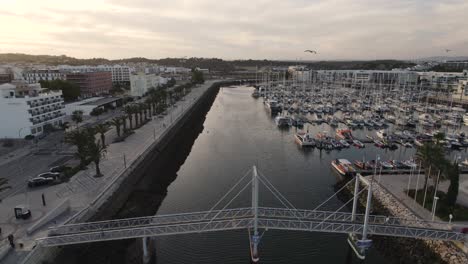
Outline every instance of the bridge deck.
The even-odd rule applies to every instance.
[[[194,233],[252,228],[254,216],[252,207],[226,210],[146,217],[96,222],[60,226],[50,229],[49,236],[37,240],[41,246],[53,246],[144,237]],[[362,233],[363,229],[364,215],[357,214],[354,222],[350,213],[333,212],[309,210],[295,210],[283,208],[276,208],[258,207],[259,227],[269,229],[305,231],[331,232],[336,233]],[[416,221],[410,221],[406,219],[374,215],[369,217],[369,234],[441,240],[449,240],[464,241],[466,234],[430,227],[434,226],[434,222]]]

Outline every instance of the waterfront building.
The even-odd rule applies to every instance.
[[[29,70],[25,70],[23,73],[23,79],[27,82],[31,84],[33,83],[37,83],[42,80],[49,81],[60,79],[58,80],[64,80],[65,78],[65,74],[64,74],[57,69],[31,69]]]
[[[29,84],[23,81],[14,81],[13,83],[0,84],[0,124],[7,124],[0,129],[0,137],[5,138],[23,138],[28,135],[38,136],[42,134],[48,125],[59,127],[62,124],[65,116],[64,110],[63,100],[61,91],[54,92],[46,91],[41,88],[40,84]]]
[[[112,87],[112,77],[111,72],[101,71],[94,72],[82,72],[66,73],[66,79],[71,82],[77,84],[80,88],[81,97],[85,98],[99,95],[108,94]]]
[[[130,77],[130,81],[131,95],[134,96],[142,96],[146,94],[150,88],[156,88],[162,85],[167,83],[168,79],[158,75],[152,74],[138,73],[140,74],[132,74]]]
[[[88,66],[82,66],[58,65],[58,69],[63,72],[72,73],[78,72],[82,73],[87,72],[111,72],[112,78],[111,76],[112,83],[130,83],[130,75],[134,70],[133,68],[128,66],[122,65],[110,65]]]
[[[0,84],[9,83],[13,81],[14,77],[13,73],[9,71],[1,71],[0,74]]]

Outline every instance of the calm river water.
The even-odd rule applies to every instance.
[[[221,88],[205,119],[182,133],[182,137],[164,153],[164,158],[147,171],[134,190],[128,201],[114,218],[133,217],[149,215],[191,212],[209,210],[255,164],[259,170],[296,208],[313,209],[334,193],[334,185],[339,179],[330,166],[331,160],[336,158],[359,159],[374,159],[378,153],[382,159],[405,159],[414,154],[414,149],[400,148],[394,151],[378,149],[369,144],[363,149],[350,148],[345,150],[328,152],[315,149],[301,149],[295,144],[293,136],[296,129],[282,130],[278,129],[272,117],[265,108],[261,99],[255,99],[250,96],[254,88],[248,87]],[[155,244],[156,262],[160,264],[175,263],[179,264],[208,263],[250,263],[248,230],[231,231],[158,237]],[[261,263],[360,263],[351,253],[344,234],[315,233],[269,230],[264,234],[259,248]],[[66,247],[55,263],[141,263],[141,240],[125,240]],[[260,186],[260,206],[282,207],[281,203],[265,188]],[[250,188],[246,188],[227,208],[250,207]],[[375,249],[371,249],[365,262],[385,264],[390,262]],[[344,202],[334,198],[320,210],[337,210]],[[335,131],[326,125],[314,126],[304,127],[314,133],[321,131]],[[354,131],[355,136],[364,138],[366,133],[375,135],[374,131]],[[220,203],[218,209],[224,208],[225,203]],[[225,202],[231,200],[232,194]]]
[[[177,177],[168,188],[168,192],[157,213],[164,214],[209,210],[255,163],[259,169],[296,208],[313,209],[334,193],[333,186],[338,178],[330,166],[330,161],[335,158],[360,159],[373,159],[378,152],[383,159],[390,158],[401,159],[413,154],[414,150],[401,148],[395,151],[388,151],[377,149],[369,144],[365,149],[359,150],[352,147],[346,150],[326,152],[315,149],[304,150],[295,145],[293,136],[296,129],[282,130],[277,128],[272,117],[265,108],[261,99],[251,98],[252,88],[246,87],[221,88],[206,118],[203,131],[196,140],[186,160],[177,173]],[[249,243],[247,230],[162,237],[156,239],[157,263],[249,263]],[[351,253],[346,241],[346,235],[336,234],[276,231],[271,230],[264,234],[260,247],[261,263],[359,263]],[[282,206],[266,188],[261,185],[260,192],[260,206]],[[250,188],[248,188],[227,208],[250,206]],[[366,263],[389,263],[376,250],[371,250]],[[336,198],[320,209],[327,210],[335,210],[344,204]],[[327,125],[315,126],[310,125],[309,130],[313,132],[332,131]],[[364,137],[366,131],[357,131],[358,136]],[[222,208],[225,203],[221,203],[217,208]]]

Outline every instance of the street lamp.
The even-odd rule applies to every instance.
[[[435,198],[434,196],[434,202],[432,212],[432,221],[434,221],[436,209],[438,199],[440,198],[436,196]]]

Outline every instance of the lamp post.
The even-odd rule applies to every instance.
[[[432,211],[432,221],[434,221],[436,210],[437,204],[437,200],[438,202],[439,197],[435,196],[437,197],[434,197],[434,203]]]

